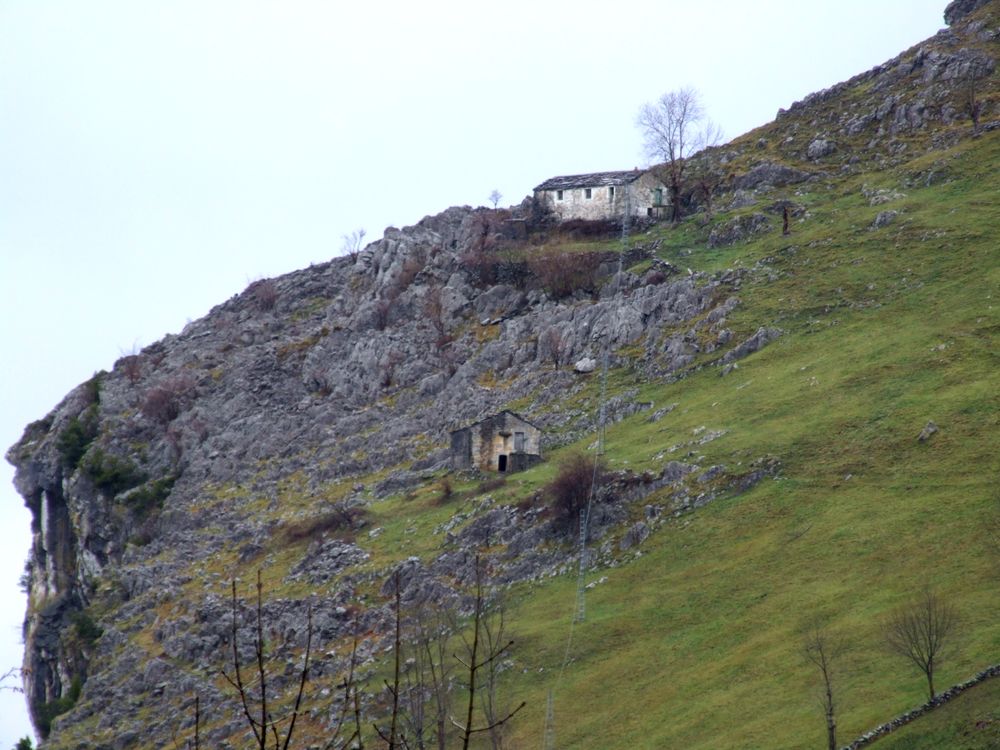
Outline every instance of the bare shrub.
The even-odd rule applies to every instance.
[[[268,311],[273,310],[279,297],[277,287],[273,279],[259,279],[251,283],[246,289],[246,293],[260,311]]]
[[[486,287],[494,285],[498,280],[499,261],[485,249],[472,248],[461,256],[459,260],[460,265],[467,273],[471,283],[479,287]]]
[[[140,409],[143,415],[150,420],[166,425],[178,417],[186,406],[192,395],[195,387],[194,379],[188,373],[182,373],[172,377],[149,389],[146,393]]]
[[[423,310],[428,320],[434,328],[438,335],[438,342],[446,337],[445,309],[443,301],[442,286],[436,285],[428,289],[423,306]],[[442,348],[439,342],[438,348]]]
[[[606,471],[602,460],[593,458],[580,453],[574,453],[563,460],[554,479],[545,488],[545,493],[550,499],[550,508],[556,520],[567,529],[572,528],[579,520],[591,497],[592,490],[603,483]]]
[[[412,283],[415,278],[425,268],[425,262],[423,258],[415,256],[409,256],[403,263],[395,282],[396,291],[394,296],[397,296],[406,290]]]
[[[446,476],[439,481],[439,494],[437,498],[438,503],[442,504],[446,503],[453,498],[455,494],[450,478]]]
[[[287,525],[282,532],[284,541],[290,545],[305,540],[309,540],[330,534],[335,534],[345,539],[352,538],[354,531],[364,525],[367,519],[367,512],[363,507],[338,504],[330,510],[320,515]]]
[[[333,393],[333,388],[328,375],[324,369],[317,367],[311,370],[309,377],[309,387],[311,391],[325,398]]]
[[[363,246],[363,242],[367,232],[363,229],[358,229],[349,234],[342,235],[342,254],[349,256],[352,260],[356,260]]]
[[[503,487],[506,483],[506,477],[502,476],[497,476],[493,478],[485,479],[479,483],[477,490],[477,494],[482,494],[494,491]]]
[[[559,330],[554,327],[547,329],[542,337],[541,342],[548,358],[552,361],[554,369],[558,370],[567,353],[568,346]]]
[[[391,311],[393,307],[394,299],[388,298],[383,298],[376,301],[374,308],[374,327],[379,331],[384,331],[388,325]]]
[[[141,360],[137,345],[133,345],[127,352],[123,352],[121,357],[115,363],[115,370],[120,367],[131,385],[135,385],[141,377],[142,371]]]
[[[591,293],[596,291],[598,274],[601,258],[600,253],[581,252],[577,253],[549,253],[537,255],[529,259],[529,268],[549,294],[555,299],[565,298],[579,290]]]
[[[394,385],[396,369],[400,363],[404,362],[404,356],[396,350],[391,350],[384,359],[381,365],[381,371],[380,384],[382,388],[388,388]]]

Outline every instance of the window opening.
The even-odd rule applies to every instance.
[[[515,432],[514,437],[514,452],[524,452],[525,448],[525,434],[522,432]]]
[[[585,192],[584,190],[586,200],[587,199],[591,199],[592,197],[592,189],[590,188],[585,188]]]
[[[563,200],[563,190],[557,190],[556,193],[556,198],[559,202]]]

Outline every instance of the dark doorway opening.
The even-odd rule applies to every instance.
[[[507,472],[507,462],[508,458],[507,455],[499,455],[498,460],[498,471],[503,472]]]

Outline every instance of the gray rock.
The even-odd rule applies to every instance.
[[[583,374],[593,372],[597,366],[597,359],[590,357],[584,357],[574,363],[574,372]]]
[[[982,7],[989,4],[992,0],[952,0],[946,7],[943,15],[945,23],[949,26],[952,26],[970,14]]]
[[[736,361],[758,351],[768,344],[780,337],[783,332],[779,329],[771,327],[760,327],[751,337],[742,342],[733,349],[729,351],[721,358],[720,363],[725,365]]]
[[[929,421],[928,422],[921,431],[917,439],[921,442],[926,442],[935,434],[940,430],[934,421]]]
[[[803,182],[810,177],[810,173],[788,166],[772,162],[764,162],[752,168],[748,173],[736,177],[734,184],[735,190],[752,190],[767,186],[776,187]]]
[[[770,219],[764,213],[755,213],[738,217],[717,228],[713,229],[708,238],[708,247],[713,248],[731,245],[737,242],[747,240],[756,235],[769,229],[771,225]]]
[[[836,144],[831,141],[824,138],[817,138],[808,145],[806,153],[807,157],[811,160],[818,160],[833,154],[837,149]]]
[[[894,222],[899,213],[897,210],[884,210],[886,211],[879,212],[869,228],[876,230],[888,226]]]

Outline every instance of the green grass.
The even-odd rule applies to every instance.
[[[671,459],[721,465],[738,475],[756,459],[770,455],[781,461],[781,473],[739,496],[724,495],[699,510],[666,521],[639,549],[620,556],[621,565],[588,573],[587,620],[573,627],[577,577],[568,574],[512,588],[509,618],[516,644],[507,692],[528,706],[511,724],[514,747],[540,746],[548,694],[554,695],[556,746],[571,748],[803,748],[824,746],[825,727],[817,695],[820,677],[803,656],[803,633],[818,622],[850,646],[835,670],[839,738],[845,742],[925,700],[923,676],[884,648],[880,624],[888,613],[928,584],[954,604],[962,619],[935,681],[940,690],[999,660],[1000,624],[995,619],[1000,552],[990,529],[1000,518],[996,479],[1000,472],[1000,265],[995,237],[1000,221],[1000,132],[883,171],[825,178],[794,195],[811,213],[787,238],[775,231],[746,243],[710,250],[703,247],[710,228],[689,219],[677,228],[657,226],[642,241],[658,239],[660,256],[683,268],[711,272],[733,267],[749,269],[727,324],[740,340],[764,325],[781,327],[784,335],[722,378],[717,367],[705,367],[674,383],[647,382],[630,366],[611,372],[609,393],[638,388],[638,399],[678,407],[654,424],[642,413],[607,429],[607,458],[612,467],[654,471]],[[370,555],[371,594],[392,564],[412,554],[430,560],[446,542],[434,529],[457,513],[473,513],[483,499],[474,484],[455,483],[453,499],[442,502],[437,478],[410,492],[370,503],[370,525],[356,537]],[[879,743],[879,748],[980,748],[997,746],[996,679]],[[351,481],[307,497],[305,477],[291,477],[275,502],[238,489],[205,499],[205,504],[242,503],[247,511],[281,522],[310,515],[314,504],[346,497]],[[547,461],[490,492],[496,503],[517,503],[539,490],[555,473],[560,457],[593,443],[591,436],[547,454]],[[306,585],[283,580],[304,549],[305,542],[272,552],[265,582],[273,596],[306,596]],[[566,396],[561,409],[597,409],[598,377]],[[946,162],[951,180],[915,188],[910,177]],[[888,204],[871,207],[861,191],[864,184],[905,193]],[[868,227],[886,206],[901,212],[894,223],[875,232]],[[217,555],[207,571],[222,573],[237,565],[235,551]],[[941,430],[925,443],[916,437],[931,419]],[[702,429],[725,432],[717,440],[697,445]],[[652,495],[638,504],[667,503],[667,497]],[[380,478],[356,478],[370,486]]]
[[[937,750],[944,747],[953,750],[991,750],[1000,746],[1000,681],[993,679],[971,689],[944,706],[879,740],[872,746],[878,750]]]
[[[839,727],[844,741],[923,701],[922,677],[883,648],[879,621],[926,582],[946,594],[963,614],[962,627],[940,669],[939,686],[955,683],[997,659],[1000,629],[991,616],[997,591],[995,544],[983,527],[1000,513],[994,481],[998,473],[997,296],[1000,276],[990,229],[1000,224],[1000,210],[988,197],[1000,189],[996,175],[978,165],[997,162],[1000,140],[994,137],[956,148],[956,182],[909,192],[898,223],[874,233],[866,228],[877,211],[860,198],[859,177],[818,214],[817,226],[800,227],[792,238],[767,238],[711,254],[682,256],[687,263],[702,270],[769,257],[780,278],[747,283],[731,325],[744,333],[777,321],[787,334],[724,379],[711,369],[669,386],[646,384],[639,397],[679,407],[652,426],[641,415],[608,429],[608,458],[640,470],[671,445],[684,444],[701,425],[728,433],[697,450],[700,465],[735,465],[769,453],[783,461],[782,476],[741,497],[724,499],[666,526],[645,544],[642,556],[613,571],[588,596],[588,620],[574,629],[570,665],[558,680],[575,594],[573,580],[560,580],[525,593],[513,617],[531,675],[517,686],[530,709],[517,723],[517,740],[525,746],[539,742],[548,689],[553,689],[559,747],[700,748],[821,746],[825,730],[816,698],[817,678],[802,656],[801,633],[816,620],[851,643],[838,673]],[[942,430],[923,444],[916,437],[929,419]],[[951,737],[948,723],[934,736]]]

